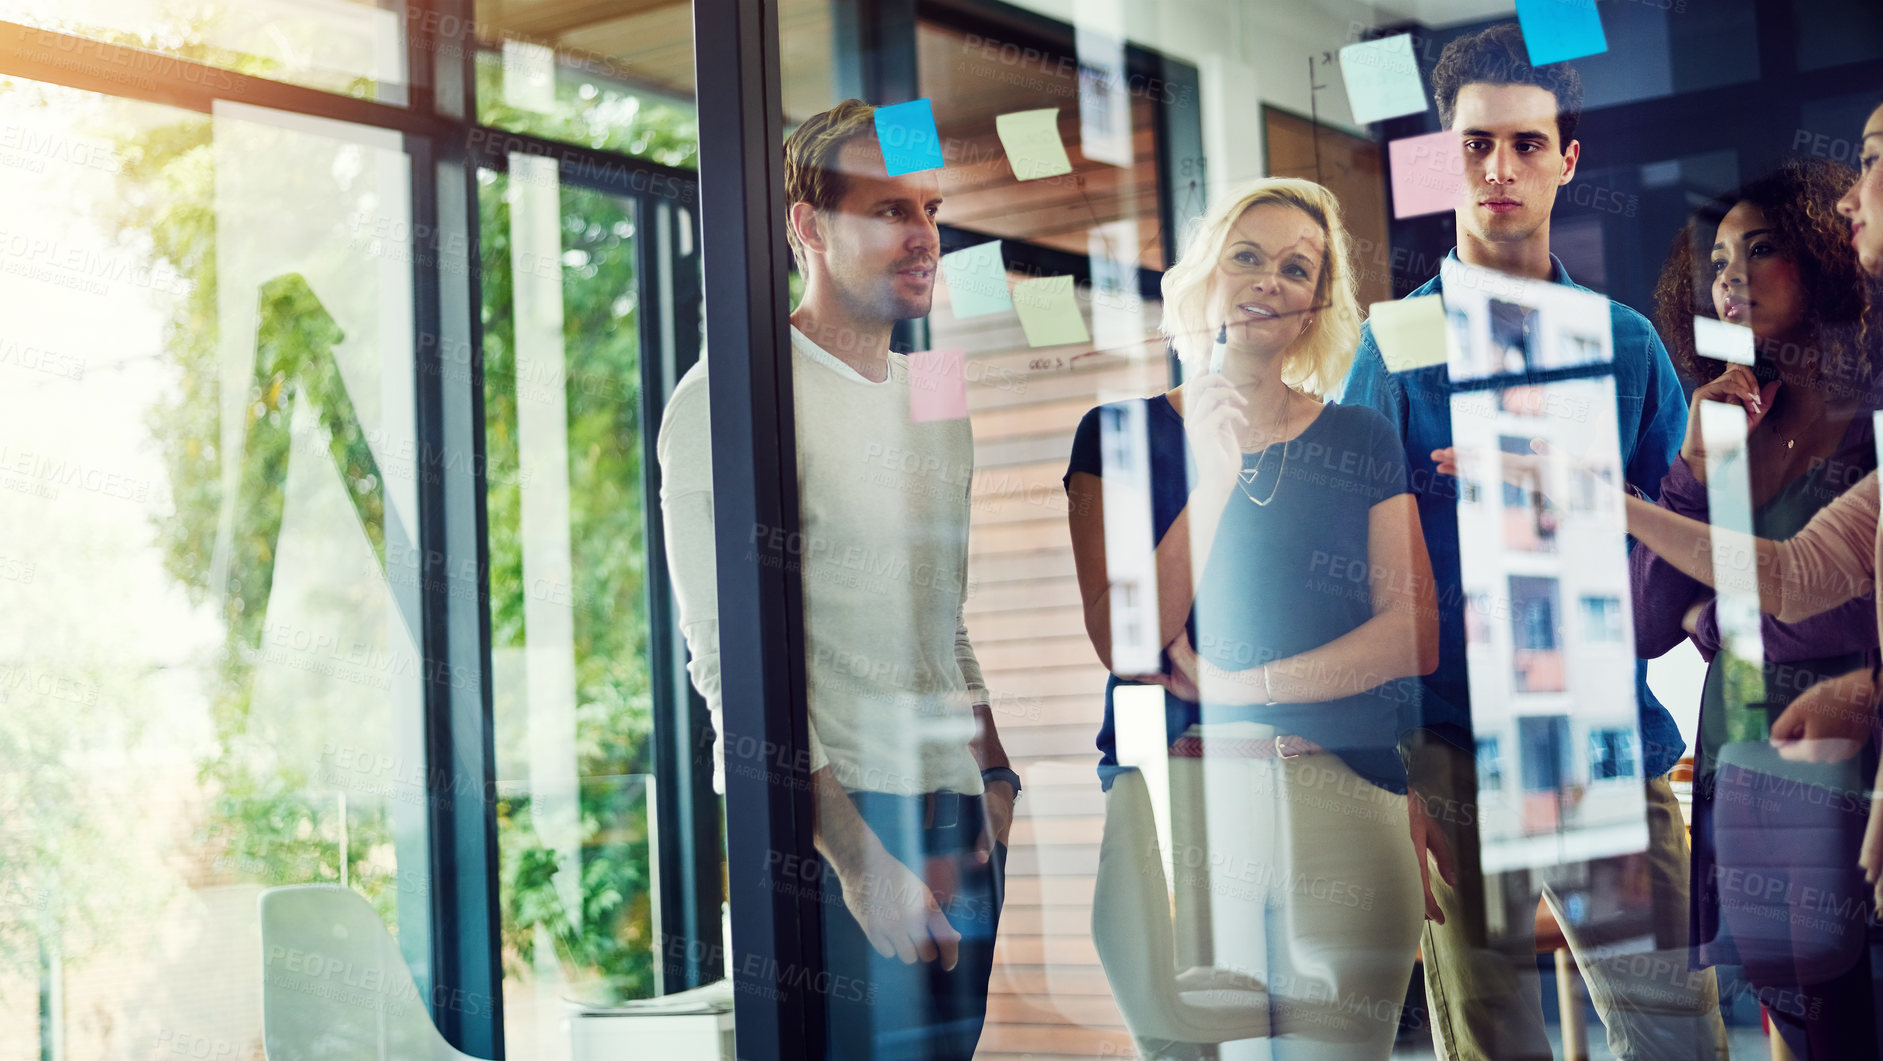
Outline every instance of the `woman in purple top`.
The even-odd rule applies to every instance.
[[[1877,465],[1870,412],[1878,406],[1873,352],[1878,336],[1868,325],[1862,273],[1836,204],[1857,175],[1844,165],[1814,160],[1793,162],[1703,209],[1678,236],[1656,289],[1656,318],[1673,362],[1693,389],[1686,439],[1660,490],[1661,507],[1703,521],[1710,515],[1698,411],[1701,400],[1732,402],[1746,409],[1754,533],[1785,540]],[[1749,715],[1732,692],[1733,668],[1717,657],[1722,645],[1714,592],[1643,546],[1631,555],[1638,655],[1651,659],[1690,639],[1709,664],[1701,706],[1694,779],[1692,933],[1701,963],[1738,963],[1721,897],[1714,837],[1717,755],[1726,741],[1764,739],[1764,728],[1797,695],[1821,680],[1875,663],[1878,635],[1874,601],[1864,597],[1799,623],[1761,615],[1766,718]],[[1695,317],[1714,318],[1752,330],[1755,361],[1749,366],[1712,360],[1695,351]],[[1808,1018],[1788,1033],[1814,1040],[1830,1029]],[[1814,998],[1837,994],[1830,984],[1802,985]],[[1774,1010],[1781,1027],[1799,1016]]]

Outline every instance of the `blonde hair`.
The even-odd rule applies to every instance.
[[[874,106],[852,97],[809,118],[788,136],[784,145],[788,241],[800,270],[805,267],[804,252],[795,229],[789,222],[789,207],[798,202],[807,202],[821,214],[834,210],[848,190],[848,183],[838,163],[838,155],[845,144],[863,137],[875,139]]]
[[[1317,281],[1312,322],[1286,352],[1281,369],[1283,382],[1323,398],[1339,386],[1352,361],[1360,335],[1361,315],[1357,299],[1350,238],[1343,224],[1337,199],[1324,186],[1298,178],[1263,178],[1233,189],[1193,225],[1177,262],[1165,272],[1162,283],[1164,309],[1160,329],[1188,368],[1209,358],[1215,332],[1206,313],[1209,286],[1232,227],[1251,207],[1274,204],[1296,207],[1321,226],[1326,238],[1326,250]]]

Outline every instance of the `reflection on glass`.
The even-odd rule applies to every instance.
[[[1105,546],[1107,557],[1115,557],[1109,572],[1111,579],[1111,635],[1114,666],[1127,673],[1156,673],[1162,646],[1158,628],[1157,578],[1153,554],[1149,438],[1143,405],[1129,403],[1107,408],[1100,426],[1105,480],[1110,487],[1105,506]]]
[[[152,82],[182,76],[167,56],[227,70],[399,105],[406,103],[406,8],[404,0],[321,0],[242,0],[238,3],[188,3],[177,0],[62,0],[58,5],[26,0],[0,0],[0,20],[148,50],[125,68]]]
[[[0,93],[12,119],[80,148],[41,168],[0,169],[0,193],[18,206],[14,232],[28,236],[0,273],[0,304],[10,308],[7,347],[41,354],[0,358],[1,574],[11,571],[1,632],[7,705],[0,713],[0,801],[22,799],[0,818],[0,960],[30,972],[23,997],[45,1016],[17,1021],[10,984],[0,1025],[32,1029],[71,1057],[143,1056],[184,1040],[258,1054],[262,1038],[257,894],[278,884],[329,883],[361,895],[411,971],[421,1007],[430,988],[424,819],[427,807],[414,610],[417,576],[407,160],[398,136],[244,107],[221,107],[210,117],[13,80]]]
[[[695,98],[692,4],[686,0],[577,5],[480,0],[474,33],[466,27],[463,44],[476,49],[478,119],[492,127],[621,153],[672,166],[695,167],[699,134]],[[784,115],[788,128],[838,101],[836,4],[829,0],[782,0],[777,6]]]
[[[1723,706],[1731,720],[1742,714],[1740,709],[1764,701],[1763,640],[1757,568],[1742,547],[1753,533],[1753,512],[1745,410],[1737,405],[1715,401],[1700,401],[1696,406],[1705,456],[1705,478],[1711,524],[1734,534],[1717,534],[1712,537],[1715,603],[1726,682]],[[1755,733],[1737,735],[1734,739],[1761,739],[1767,719],[1739,719],[1740,730],[1750,724]]]
[[[1083,41],[1091,50],[1081,52],[1069,38],[1062,53],[1042,48],[1038,38],[1010,39],[996,34],[967,32],[924,20],[917,28],[919,95],[931,99],[948,166],[939,174],[948,200],[947,223],[980,233],[1022,240],[1084,256],[1091,231],[1127,234],[1107,250],[1108,259],[1157,269],[1164,266],[1154,131],[1158,101],[1178,95],[1174,86],[1112,66],[1122,58],[1109,41],[1102,17]],[[1056,107],[1072,173],[1017,183],[993,123],[999,115]],[[1136,233],[1104,227],[1119,220],[1132,222]],[[1094,152],[1085,151],[1084,136],[1101,133]],[[1199,194],[1191,211],[1199,213],[1203,204]]]
[[[1473,724],[1480,756],[1502,757],[1501,764],[1479,763],[1479,775],[1517,775],[1520,784],[1480,792],[1481,859],[1486,872],[1551,866],[1643,850],[1647,837],[1640,775],[1633,758],[1609,750],[1638,741],[1632,642],[1621,633],[1632,628],[1626,546],[1615,486],[1621,479],[1613,380],[1603,377],[1454,394],[1452,432],[1466,477],[1498,477],[1498,488],[1460,499],[1457,510],[1463,587],[1468,603],[1467,641]]]
[[[657,990],[649,782],[652,697],[644,582],[645,531],[637,281],[637,218],[631,202],[559,183],[555,160],[513,153],[507,174],[480,173],[479,210],[483,233],[484,363],[498,837],[505,974],[505,1036],[514,1056],[568,1058],[567,999],[602,1005],[653,995]]]
[[[629,70],[599,56],[578,54],[573,56],[524,40],[506,39],[481,46],[474,61],[479,121],[499,129],[614,151],[667,165],[691,167],[697,164],[699,130],[689,83],[683,88],[633,77]]]
[[[1456,381],[1596,365],[1612,361],[1614,354],[1606,300],[1593,292],[1555,283],[1512,276],[1447,258],[1441,268],[1448,321],[1453,329],[1451,376]],[[1534,405],[1535,397],[1512,398]],[[1543,406],[1531,415],[1543,415]]]

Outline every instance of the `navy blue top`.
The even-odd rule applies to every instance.
[[[1438,474],[1429,453],[1452,445],[1450,378],[1445,364],[1394,373],[1388,371],[1368,323],[1365,328],[1340,401],[1374,408],[1392,422],[1410,460],[1412,484],[1439,594],[1440,654],[1436,671],[1422,679],[1423,724],[1434,733],[1468,750],[1473,749],[1456,505],[1458,490],[1456,478]],[[1619,442],[1626,480],[1654,499],[1685,434],[1687,402],[1661,340],[1642,314],[1610,299],[1614,377],[1618,407]],[[1637,697],[1646,776],[1653,779],[1667,773],[1686,750],[1676,722],[1647,688],[1645,661],[1636,660]],[[1578,290],[1559,261],[1552,255],[1552,280]],[[1441,281],[1436,276],[1406,297],[1440,293]]]
[[[1358,627],[1373,616],[1367,569],[1370,508],[1377,503],[1408,491],[1407,466],[1398,434],[1384,418],[1368,408],[1329,404],[1287,447],[1285,470],[1280,445],[1263,455],[1245,454],[1244,467],[1257,472],[1246,493],[1271,502],[1259,508],[1239,490],[1230,494],[1186,628],[1198,656],[1227,671],[1244,671],[1321,646]],[[1404,793],[1407,779],[1396,749],[1401,712],[1418,693],[1415,682],[1395,679],[1362,694],[1323,703],[1228,706],[1192,703],[1168,692],[1164,693],[1167,739],[1174,741],[1196,722],[1250,721],[1275,726],[1284,734],[1305,738],[1340,756],[1357,774],[1382,787]],[[1189,501],[1194,471],[1181,417],[1165,395],[1131,401],[1146,405],[1154,541],[1160,541]],[[1103,477],[1100,410],[1130,403],[1115,403],[1088,411],[1075,433],[1066,481],[1078,471]],[[1103,723],[1097,739],[1100,779],[1107,789],[1119,769],[1115,745],[1114,690],[1124,682],[1114,676],[1107,683]]]

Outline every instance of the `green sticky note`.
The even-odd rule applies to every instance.
[[[1090,336],[1082,317],[1074,292],[1074,278],[1068,275],[1027,279],[1014,284],[1012,292],[1013,302],[1030,346],[1037,347],[1090,342]]]
[[[942,275],[949,293],[950,304],[956,318],[971,318],[1011,310],[1013,306],[999,239],[941,256]]]
[[[1056,107],[1001,114],[996,119],[997,133],[1010,161],[1015,177],[1024,181],[1070,173],[1072,166],[1059,134]]]
[[[1376,303],[1370,307],[1370,322],[1373,336],[1389,371],[1399,372],[1448,363],[1448,340],[1442,295],[1433,295]]]

